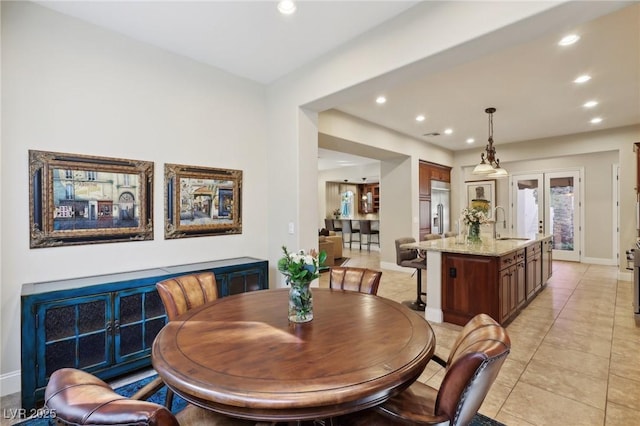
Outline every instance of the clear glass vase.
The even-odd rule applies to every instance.
[[[290,282],[288,314],[289,321],[297,323],[303,323],[311,321],[313,318],[313,303],[312,294],[310,286],[310,283],[296,283]]]
[[[469,230],[467,238],[468,242],[472,244],[478,244],[482,242],[481,238],[480,237],[480,223],[470,223],[469,226]]]

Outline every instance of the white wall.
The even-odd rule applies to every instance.
[[[614,250],[624,256],[625,251],[634,245],[636,234],[635,226],[636,176],[635,155],[633,151],[634,142],[640,141],[640,126],[625,127],[508,144],[496,144],[496,152],[504,167],[510,172],[534,172],[573,167],[583,168],[584,172],[583,188],[585,197],[584,210],[584,248],[583,257],[594,263],[615,264]],[[460,198],[452,197],[452,211],[459,211],[464,202],[464,190],[459,193],[459,188],[464,188],[464,181],[475,179],[470,173],[483,148],[479,148],[455,153],[455,168],[460,171],[460,178],[452,182],[452,193],[462,194]],[[612,164],[619,164],[620,168],[619,184],[620,190],[620,233],[619,246],[615,246],[617,240],[611,225],[613,221]],[[498,179],[497,184],[497,203],[504,205],[508,200],[508,179]],[[621,273],[626,266],[626,262],[621,262]]]
[[[30,4],[2,2],[2,187],[2,283],[2,349],[1,354],[2,394],[17,391],[19,362],[19,286],[23,282],[149,267],[163,264],[244,255],[269,258],[271,286],[279,282],[274,266],[283,244],[296,248],[317,245],[317,157],[318,135],[317,113],[402,79],[413,78],[522,41],[573,22],[589,19],[614,7],[606,2],[591,5],[579,15],[580,1],[561,5],[549,2],[425,2],[266,88],[266,111],[261,87]],[[156,240],[148,242],[28,250],[26,152],[29,148],[154,160],[158,177],[164,161],[244,169],[243,235],[163,241],[161,227],[156,224]],[[434,61],[438,54],[502,28],[502,35],[469,45]],[[162,205],[156,202],[154,213],[157,222],[162,216]],[[155,200],[163,199],[161,185],[156,184]],[[381,164],[382,177],[394,167]],[[416,160],[410,165],[416,179]],[[527,19],[526,25],[510,25]],[[287,233],[291,222],[295,232]]]
[[[328,135],[340,140],[342,149],[348,152],[365,149],[358,145],[367,145],[374,152],[379,153],[381,161],[380,169],[387,171],[387,179],[381,172],[380,181],[380,221],[381,261],[386,265],[395,265],[395,239],[413,236],[417,241],[419,237],[419,191],[418,187],[419,161],[423,160],[449,166],[453,165],[453,153],[441,147],[413,138],[335,110],[322,112],[319,116],[319,129],[323,136]],[[402,181],[397,173],[399,164],[408,167],[404,176],[406,180]],[[349,145],[357,146],[353,151]],[[408,217],[400,220],[400,215]]]
[[[269,203],[267,186],[266,101],[263,87],[192,61],[126,38],[27,2],[2,2],[2,203],[1,347],[2,394],[19,390],[20,348],[20,290],[23,283],[36,282],[243,256],[267,257],[267,219],[263,212]],[[146,160],[155,163],[154,198],[154,241],[36,249],[29,249],[28,149]],[[243,170],[243,233],[239,235],[166,240],[163,236],[163,168],[165,162]]]

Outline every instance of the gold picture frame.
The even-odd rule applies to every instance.
[[[30,248],[36,248],[114,242],[153,240],[152,218],[153,162],[115,158],[30,150],[29,154],[30,238]]]
[[[173,164],[165,164],[165,239],[171,239],[193,237],[238,234],[242,234],[242,170],[236,170]]]

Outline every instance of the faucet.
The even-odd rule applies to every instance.
[[[498,210],[502,210],[503,214],[503,229],[506,229],[506,213],[503,207],[501,206],[496,206],[494,209],[493,233],[493,235],[494,240],[498,238],[500,236],[497,232],[497,225],[496,227],[498,217],[497,212],[498,214]]]

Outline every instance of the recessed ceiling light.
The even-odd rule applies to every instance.
[[[425,120],[425,116],[423,115],[419,115],[415,117],[416,121],[421,122]]]
[[[574,80],[574,83],[583,83],[589,81],[591,78],[591,76],[587,75],[582,75],[578,77]]]
[[[475,139],[473,138],[468,138],[466,141],[467,144],[471,144],[475,142]]]
[[[293,14],[296,10],[296,4],[291,0],[282,0],[278,2],[277,7],[280,13],[283,14],[288,15]]]
[[[566,46],[571,45],[577,42],[580,38],[578,35],[574,34],[570,34],[562,38],[558,43],[558,45],[562,46]]]
[[[596,106],[597,104],[598,106],[598,102],[594,100],[592,100],[583,104],[583,107],[587,108],[591,108]]]
[[[601,123],[604,120],[600,117],[596,117],[592,119],[591,118],[590,123],[595,124]]]
[[[444,130],[444,133],[448,135],[452,134],[453,132],[454,131],[450,128],[448,128]]]
[[[380,104],[384,104],[386,102],[386,98],[384,96],[380,96],[376,98],[376,103]]]

